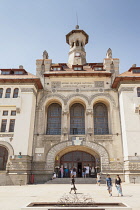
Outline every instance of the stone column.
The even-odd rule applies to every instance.
[[[61,122],[62,128],[62,133],[61,140],[64,141],[68,140],[68,116],[69,112],[67,110],[63,110],[62,113],[62,124]]]
[[[86,110],[87,124],[87,140],[90,141],[93,139],[94,130],[93,127],[93,110],[92,109],[88,109]]]

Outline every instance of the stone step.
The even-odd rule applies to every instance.
[[[75,184],[96,184],[96,178],[75,178]],[[50,180],[46,183],[48,184],[70,184],[71,182],[71,178],[55,178],[57,179]],[[105,183],[104,180],[100,183],[104,184]]]

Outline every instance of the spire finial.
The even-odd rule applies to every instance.
[[[79,29],[78,20],[78,16],[76,11],[76,15],[77,25],[76,24],[75,29]]]

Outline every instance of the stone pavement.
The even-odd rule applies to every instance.
[[[36,202],[39,201],[55,201],[57,202],[64,194],[69,192],[71,185],[67,184],[39,184],[37,185],[13,186],[0,186],[0,210],[21,210],[21,208],[34,201]],[[117,197],[117,192],[115,186],[113,186],[113,196],[109,198],[109,194],[108,194],[106,185],[97,186],[96,184],[76,184],[77,190],[78,188],[77,193],[89,194],[93,199],[96,202],[123,202],[127,204],[135,210],[140,210],[140,184],[127,184],[123,183],[123,192],[124,196],[122,197]]]

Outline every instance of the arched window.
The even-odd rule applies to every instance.
[[[137,96],[140,97],[140,87],[138,87],[137,90]]]
[[[3,88],[0,88],[0,98],[2,98],[3,92]]]
[[[8,152],[6,148],[1,146],[0,147],[0,170],[6,170],[6,166],[8,158]]]
[[[74,47],[74,42],[72,42],[72,47]]]
[[[76,103],[77,104],[73,104],[70,110],[70,134],[78,134],[82,135],[85,134],[85,111],[83,105]]]
[[[17,88],[15,88],[13,94],[13,98],[17,98],[18,96],[19,89]]]
[[[108,111],[106,105],[102,103],[97,103],[94,107],[94,134],[96,135],[100,135],[109,134],[108,123]]]
[[[5,98],[10,98],[11,90],[11,88],[8,88],[6,89]]]
[[[48,108],[47,115],[47,135],[61,135],[61,106],[59,104],[55,103],[51,104]]]
[[[77,39],[76,44],[76,46],[79,46],[79,41]]]

